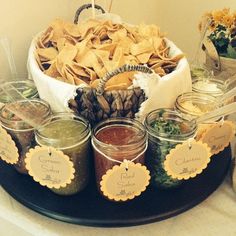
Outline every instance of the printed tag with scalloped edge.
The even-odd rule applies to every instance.
[[[166,159],[164,162],[164,169],[166,170],[167,174],[171,176],[172,178],[181,180],[184,179],[186,180],[190,178],[194,178],[194,177],[202,172],[207,166],[210,161],[211,154],[210,149],[208,146],[200,141],[196,141],[194,140],[189,143],[188,141],[181,144],[179,144],[173,149],[170,152],[166,157]]]
[[[75,170],[72,162],[67,155],[66,155],[61,151],[57,150],[52,147],[41,146],[37,146],[33,149],[30,149],[26,156],[25,163],[26,161],[26,168],[35,181],[40,183],[42,186],[46,186],[49,188],[55,188],[57,189],[61,187],[66,187],[66,185],[71,183],[74,178],[74,174]]]
[[[9,164],[15,164],[17,163],[19,159],[19,155],[18,150],[15,143],[12,139],[10,135],[1,127],[0,128],[0,157],[1,159]]]
[[[217,154],[222,151],[228,146],[230,142],[233,138],[235,133],[235,124],[231,121],[230,121],[226,120],[228,121],[223,121],[223,123],[219,122],[215,124],[212,124],[205,132],[202,136],[200,140],[204,143],[205,143],[210,147],[212,155]]]
[[[134,163],[128,160],[128,169],[125,162],[115,166],[111,169],[106,172],[102,177],[100,184],[102,193],[111,200],[118,201],[125,201],[130,200],[141,194],[146,188],[149,184],[150,178],[150,174],[146,167],[138,163]]]

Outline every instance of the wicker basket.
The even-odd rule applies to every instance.
[[[91,124],[95,124],[101,120],[111,117],[125,117],[134,118],[139,109],[142,102],[145,101],[145,95],[143,91],[139,88],[137,88],[122,90],[104,91],[104,88],[107,81],[114,76],[128,71],[139,71],[145,73],[154,73],[151,69],[145,66],[137,65],[125,65],[112,72],[107,73],[100,81],[98,85],[97,89],[85,88],[78,88],[76,91],[77,94],[74,99],[69,99],[69,107],[77,113],[89,120]]]
[[[90,121],[91,124],[95,124],[101,120],[111,117],[125,117],[134,118],[136,113],[137,113],[141,104],[145,99],[145,94],[140,88],[136,88],[124,90],[120,90],[104,91],[105,84],[109,79],[118,74],[130,71],[138,71],[146,73],[152,73],[152,70],[147,67],[139,65],[140,66],[132,65],[125,65],[119,68],[118,68],[112,72],[109,72],[101,79],[97,89],[85,88],[78,88],[76,91],[77,94],[74,99],[70,99],[68,104],[70,108],[78,114],[81,115]],[[85,4],[79,8],[76,12],[74,22],[76,24],[78,23],[79,17],[83,10],[91,8],[93,4]],[[103,13],[106,13],[100,6],[95,4],[95,8]]]
[[[107,74],[102,80],[97,90],[87,87],[80,87],[60,81],[43,73],[36,62],[34,54],[35,53],[37,41],[41,34],[40,33],[34,37],[29,48],[28,63],[28,69],[29,75],[34,81],[37,87],[40,97],[49,103],[54,112],[64,112],[73,110],[85,117],[89,119],[92,124],[94,124],[103,119],[110,117],[132,117],[139,116],[141,120],[150,110],[156,109],[162,107],[172,107],[177,96],[185,92],[191,91],[191,80],[189,66],[186,58],[182,58],[174,71],[160,78],[157,74],[153,73],[151,69],[145,66],[126,65],[117,69],[113,72]],[[147,81],[155,81],[152,92],[144,91],[139,88],[128,89],[124,90],[104,91],[104,85],[109,78],[117,74],[127,71],[134,71],[132,70],[148,73],[150,77]],[[174,43],[167,39],[165,39],[167,44],[170,48],[170,55],[173,56],[177,55],[182,52]],[[111,19],[117,22],[122,22],[122,19],[115,15],[100,14],[99,18],[106,19]],[[77,23],[81,12],[85,9],[90,8],[92,4],[88,4],[79,8],[76,13],[74,22]],[[94,6],[99,10],[103,11],[99,6]],[[158,95],[162,98],[157,100]],[[142,89],[146,89],[145,85]],[[147,74],[142,76],[147,77]]]

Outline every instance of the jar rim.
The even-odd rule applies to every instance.
[[[35,98],[33,97],[38,95],[38,93],[37,88],[33,81],[28,79],[24,79],[26,80],[18,80],[10,81],[6,81],[3,83],[3,87],[5,84],[5,86],[10,85],[15,86],[13,87],[17,88],[17,85],[22,85],[20,84],[24,85],[24,84],[28,86],[30,87],[28,88],[32,88],[32,93],[30,94],[34,95],[30,98]],[[4,92],[3,89],[0,88],[0,93],[3,92]],[[12,88],[7,88],[10,89]]]
[[[188,119],[187,117],[183,117],[182,114],[173,109],[167,108],[161,108],[152,111],[147,114],[144,121],[145,126],[147,130],[148,134],[162,140],[171,141],[176,142],[176,139],[179,143],[179,141],[183,141],[194,136],[196,132],[197,128],[197,125],[196,120],[192,119]],[[172,118],[168,120],[174,120],[179,122],[183,122],[188,125],[189,129],[189,131],[185,133],[183,133],[176,135],[172,135],[165,133],[159,132],[151,126],[151,123],[156,120],[156,118],[160,113],[162,118],[164,114],[172,116]],[[152,120],[149,119],[153,118],[152,119]]]
[[[119,149],[120,148],[125,148],[129,149],[134,146],[141,143],[146,143],[147,137],[147,133],[143,124],[137,120],[136,119],[121,117],[117,117],[119,118],[109,118],[100,122],[93,128],[92,133],[93,144],[98,144],[98,145],[108,149],[112,147]],[[132,142],[128,144],[119,145],[115,144],[108,144],[104,142],[99,140],[96,136],[103,128],[108,128],[113,126],[124,126],[134,128],[136,128],[138,132],[136,136],[135,142]]]
[[[192,80],[192,90],[197,93],[202,93],[215,96],[219,96],[223,94],[226,90],[227,88],[225,83],[221,80],[214,78],[211,77],[203,79],[201,78],[196,78]],[[209,82],[217,85],[217,87],[221,90],[219,91],[210,91],[198,88],[197,89],[194,85],[199,82]]]
[[[213,108],[218,108],[219,106],[215,97],[209,94],[201,94],[194,92],[188,92],[186,93],[180,94],[177,98],[175,104],[176,109],[177,109],[181,112],[186,113],[190,115],[195,117],[199,117],[201,114],[198,115],[197,113],[190,110],[183,106],[182,106],[181,102],[188,101],[190,101],[197,102],[197,103],[205,105],[206,103],[209,104],[209,103],[213,105],[215,107]]]
[[[0,120],[2,124],[3,127],[7,129],[19,132],[23,131],[30,131],[35,129],[33,126],[32,128],[29,124],[29,127],[24,129],[16,129],[8,127],[7,124],[11,124],[15,123],[22,124],[26,124],[28,123],[23,120],[13,120],[2,117],[2,113],[6,107],[8,105],[12,103],[7,103],[1,108],[0,109]],[[51,108],[49,104],[44,100],[37,98],[33,98],[31,99],[27,99],[19,100],[12,102],[13,104],[15,103],[34,102],[42,104],[43,106],[47,108],[47,110],[45,112],[43,117],[41,118],[45,118],[49,116],[51,112]]]
[[[52,122],[60,120],[74,120],[80,122],[82,125],[83,123],[84,128],[81,132],[77,132],[76,135],[73,136],[67,139],[74,141],[75,141],[71,146],[61,147],[58,149],[65,149],[70,148],[76,146],[80,143],[84,142],[90,136],[91,132],[91,128],[89,122],[81,116],[75,115],[74,113],[68,112],[57,112],[48,117],[43,123],[40,127],[35,130],[35,138],[37,143],[42,146],[42,145],[38,140],[38,138],[45,140],[48,143],[53,143],[51,142],[57,143],[60,139],[60,137],[56,138],[51,138],[44,135],[39,131],[44,128]]]

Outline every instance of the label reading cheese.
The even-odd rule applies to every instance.
[[[209,147],[201,142],[197,142],[194,140],[190,142],[190,145],[188,141],[178,145],[173,149],[170,152],[166,157],[166,159],[164,163],[164,169],[166,170],[167,174],[171,176],[173,178],[181,180],[183,179],[187,180],[187,179],[195,177],[196,175],[201,173],[207,166],[207,165],[210,161],[211,152]]]

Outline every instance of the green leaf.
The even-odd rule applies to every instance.
[[[221,47],[229,43],[227,42],[226,41],[226,40],[222,38],[218,40],[217,39],[216,44],[220,47]]]
[[[236,52],[235,48],[233,48],[229,43],[227,50],[227,57],[231,58],[236,59]]]

